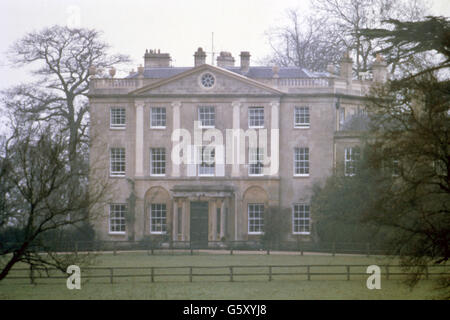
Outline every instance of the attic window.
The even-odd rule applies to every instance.
[[[215,80],[214,76],[213,75],[209,73],[206,73],[201,76],[201,84],[206,88],[210,88],[214,86]]]

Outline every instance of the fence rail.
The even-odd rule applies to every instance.
[[[139,267],[87,267],[82,269],[81,279],[107,279],[110,284],[114,284],[120,278],[145,278],[148,282],[167,281],[183,281],[192,282],[196,279],[203,277],[207,281],[240,281],[259,280],[268,281],[281,280],[288,276],[290,280],[345,280],[349,281],[358,276],[368,277],[366,270],[368,265],[348,265],[339,264],[335,265],[240,265],[218,266],[161,266]],[[14,268],[12,274],[5,279],[15,280],[20,279],[29,279],[34,284],[36,279],[66,279],[68,275],[62,275],[61,271],[55,268],[34,268],[30,277],[30,268]],[[381,275],[387,280],[397,279],[417,273],[404,270],[405,266],[395,265],[378,265],[381,270]],[[409,266],[415,268],[422,268],[420,274],[426,281],[439,276],[450,276],[450,271],[446,265],[433,265],[431,266]],[[28,272],[28,275],[14,275],[21,272]]]
[[[342,242],[318,242],[296,241],[286,241],[273,244],[264,243],[260,241],[207,241],[209,242],[148,240],[138,241],[114,241],[83,241],[61,242],[51,243],[46,246],[38,245],[34,247],[36,251],[40,251],[44,252],[47,250],[59,252],[71,252],[76,253],[88,251],[109,251],[115,254],[120,251],[141,250],[145,250],[150,254],[183,252],[192,255],[196,250],[203,249],[210,249],[226,251],[232,255],[236,251],[240,250],[263,251],[268,254],[274,251],[293,251],[303,255],[304,252],[313,252],[328,253],[332,255],[342,253],[353,254],[376,255],[380,254],[385,255],[389,254],[389,251],[379,245],[368,243]],[[14,243],[0,243],[0,249],[4,250],[8,247],[14,248]]]

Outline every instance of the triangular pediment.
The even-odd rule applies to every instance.
[[[168,78],[163,79],[130,92],[130,95],[137,95],[141,96],[159,94],[236,94],[259,95],[282,95],[283,92],[254,80],[219,67],[204,64]],[[209,86],[205,86],[203,79],[205,74],[210,74],[213,78],[213,85]],[[209,81],[212,79],[209,76]]]

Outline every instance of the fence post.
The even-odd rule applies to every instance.
[[[351,280],[350,279],[350,266],[348,265],[346,266],[347,272],[347,281]]]
[[[307,280],[311,280],[310,269],[310,265],[308,265],[307,268]]]
[[[113,255],[116,256],[116,241],[113,241]]]
[[[113,268],[110,268],[110,283],[113,284]]]
[[[189,281],[192,282],[193,280],[193,272],[192,268],[193,270],[192,266],[190,267],[189,268]]]
[[[386,280],[389,280],[389,265],[386,265]]]
[[[272,281],[272,266],[269,266],[269,281]]]
[[[267,251],[267,255],[270,255],[270,249],[268,247]]]
[[[151,281],[153,284],[154,280],[154,267],[151,267]]]
[[[235,281],[233,279],[233,267],[230,266],[229,268],[230,272],[230,282],[231,282]]]

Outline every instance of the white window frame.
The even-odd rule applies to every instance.
[[[247,207],[248,219],[248,234],[251,235],[260,235],[264,233],[264,213],[265,209],[263,203],[248,203]],[[253,217],[251,217],[251,211],[250,213],[251,206],[254,207],[254,206],[258,206],[258,208],[262,208],[262,213],[260,209],[258,212],[254,212],[254,214],[260,214],[261,216],[257,218]],[[257,231],[250,231],[252,225],[252,221],[258,221],[258,228],[263,230]]]
[[[125,216],[127,211],[127,204],[123,203],[112,203],[110,204],[109,205],[109,211],[108,220],[109,228],[108,233],[111,234],[126,234],[126,220]],[[115,216],[116,217],[112,218],[111,214],[113,210],[112,206],[120,206],[125,208],[121,212],[123,216],[119,217]],[[124,231],[112,231],[112,226],[124,226]],[[116,222],[112,223],[113,218],[115,221],[117,220],[122,222],[119,223]]]
[[[310,107],[308,106],[296,106],[294,109],[294,128],[305,129],[309,129],[310,127]],[[297,122],[298,118],[303,120],[307,119],[307,123],[306,121],[302,122]],[[305,113],[304,110],[308,110]]]
[[[256,147],[258,148],[249,148],[248,152],[249,156],[248,173],[249,176],[263,176],[264,174],[264,149],[262,148]],[[254,172],[256,168],[259,168],[259,173],[252,173],[252,171]]]
[[[166,129],[167,123],[167,112],[166,107],[151,107],[150,110],[150,128],[153,129]],[[161,111],[164,110],[164,125],[159,125],[158,122],[161,121],[162,117],[163,114],[156,111]],[[157,116],[161,117],[159,119],[155,119],[155,121],[157,124],[158,125],[153,125],[153,118],[154,116],[159,117]]]
[[[216,121],[216,110],[215,106],[199,106],[198,109],[198,114],[199,128],[209,129],[210,128],[215,128]],[[204,125],[203,123],[202,116],[203,112],[201,111],[208,111],[204,113],[212,116],[212,118],[208,117],[209,118],[204,120],[207,121],[205,120],[211,121],[211,118],[213,123],[212,125],[210,124]],[[212,113],[211,111],[212,109]]]
[[[295,147],[294,150],[293,160],[294,166],[294,176],[299,177],[309,177],[310,175],[310,156],[309,147]],[[308,152],[304,153],[303,152],[303,157],[305,158],[306,155],[307,159],[302,159],[297,159],[297,150],[300,154],[299,155],[300,158],[302,157],[302,150],[306,150]],[[307,173],[297,173],[297,164],[299,165],[298,169],[303,169],[305,172],[307,169]]]
[[[166,169],[167,171],[166,163],[167,165],[166,156],[166,152],[165,148],[158,147],[156,148],[151,148],[150,151],[150,176],[157,176],[161,177],[166,175]],[[163,165],[164,173],[153,173],[153,169],[159,169],[159,166],[155,167],[156,162],[157,163],[163,163]],[[154,160],[154,156],[157,156],[161,157],[162,155],[164,156],[164,160],[158,159]],[[160,154],[155,154],[155,153],[159,153]],[[163,153],[160,152],[162,151]]]
[[[260,106],[253,106],[248,108],[248,127],[251,128],[257,129],[258,128],[264,128],[265,118],[265,108]],[[259,122],[261,119],[261,117],[260,116],[256,117],[256,115],[251,115],[252,111],[253,113],[255,111],[262,112],[262,125],[258,125],[252,124],[253,120],[255,123],[257,119]]]
[[[216,172],[216,160],[215,162],[216,152],[215,147],[209,146],[197,146],[198,162],[197,168],[198,176],[215,176]],[[208,148],[209,148],[213,150],[214,155],[210,158],[211,153],[209,152],[203,152]],[[204,169],[206,168],[213,168],[212,171],[214,172],[205,172]],[[204,166],[204,164],[208,165],[209,160],[212,159],[213,161],[211,166]],[[203,157],[205,154],[206,162],[203,162]]]
[[[110,129],[118,130],[122,130],[126,129],[126,109],[123,107],[111,107],[110,110]],[[123,120],[123,123],[114,123],[114,120],[116,120],[119,119]],[[121,114],[119,115],[114,115],[113,117],[114,112],[118,112],[119,110]]]
[[[165,203],[151,203],[150,206],[150,233],[153,234],[166,234],[167,232],[167,204]],[[153,231],[154,226],[155,227],[159,227],[160,230]],[[156,216],[154,217],[153,213],[160,213],[160,216]],[[153,220],[160,220],[161,222],[156,224]],[[154,206],[159,206],[161,207],[154,210]],[[164,209],[161,208],[164,206]],[[161,214],[164,213],[164,215]]]
[[[124,177],[126,174],[126,153],[125,148],[117,147],[113,147],[115,148],[110,148],[110,176],[113,177]],[[113,159],[113,150],[115,151],[119,151],[119,150],[123,152],[123,166],[124,170],[122,171],[113,171],[113,161],[116,162],[122,161],[122,159],[119,160]]]
[[[359,162],[360,155],[360,151],[358,147],[348,147],[350,148],[345,148],[344,161],[344,175],[347,176],[354,176],[356,173],[356,167],[358,160]],[[357,151],[358,149],[357,155],[358,153],[358,159],[354,159],[356,149]],[[348,169],[350,169],[350,164],[353,172],[348,172]]]
[[[292,207],[292,233],[295,234],[309,235],[311,232],[311,222],[310,205],[306,203],[294,203]],[[296,231],[296,229],[299,230],[305,230],[307,225],[308,231]],[[301,208],[302,206],[303,210],[296,210]],[[307,219],[306,216],[306,212],[308,215]],[[307,221],[307,224],[304,222]]]

